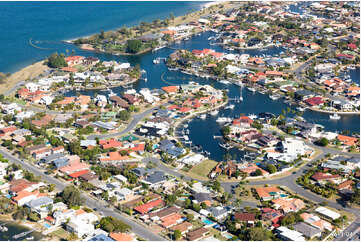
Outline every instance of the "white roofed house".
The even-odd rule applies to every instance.
[[[285,139],[281,144],[281,148],[282,152],[287,153],[293,155],[304,155],[308,153],[312,152],[312,149],[305,144],[303,140],[292,138],[285,138]]]
[[[107,101],[107,97],[104,95],[97,95],[94,100],[96,105],[101,107],[105,107],[106,106],[108,102]]]
[[[69,223],[67,223],[66,228],[69,232],[72,232],[76,234],[79,239],[85,235],[88,235],[92,233],[95,229],[94,227],[94,223],[98,220],[98,218],[95,214],[91,213],[88,213],[84,212],[78,215],[78,210],[75,215],[76,216],[71,217],[69,221]]]
[[[51,95],[47,95],[42,97],[41,98],[39,102],[39,104],[48,105],[50,105],[52,102],[54,98],[55,97],[49,96]]]
[[[130,63],[120,63],[122,64],[118,64],[114,65],[114,71],[122,70],[130,68]]]
[[[15,115],[15,117],[17,121],[21,121],[25,119],[31,118],[34,114],[34,111],[22,111],[24,112],[20,112]]]
[[[40,217],[42,219],[47,216],[47,215],[51,209],[51,205],[53,204],[53,200],[50,198],[46,196],[42,196],[38,198],[30,201],[25,204],[25,206],[29,207],[33,212],[37,213]]]
[[[27,83],[26,82],[25,86],[30,92],[34,92],[40,89],[39,88],[40,86],[38,84],[31,82]]]
[[[117,200],[129,200],[133,198],[134,196],[134,192],[131,190],[127,188],[123,188],[119,190],[114,191],[116,192],[115,193]]]

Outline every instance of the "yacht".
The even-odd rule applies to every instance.
[[[200,114],[200,118],[204,120],[205,118],[206,120],[206,114],[202,114],[201,116]]]
[[[251,87],[247,87],[248,90],[253,92],[253,93],[257,90],[255,88]]]
[[[216,121],[216,122],[221,123],[230,122],[233,120],[231,118],[227,117],[218,117]]]
[[[228,105],[224,108],[227,109],[234,109],[235,105],[233,104],[229,104],[231,105]]]
[[[223,143],[225,144],[219,143],[219,146],[222,148],[229,150],[231,148],[233,148],[228,144],[227,144]]]
[[[35,238],[32,236],[28,237],[27,236],[26,240],[33,240]]]
[[[216,115],[217,115],[219,111],[218,110],[214,110],[210,112],[210,114],[215,116]]]
[[[108,95],[109,97],[113,96],[117,96],[116,95],[110,88],[109,90],[109,94]]]
[[[163,48],[167,46],[160,46],[155,48],[151,51],[154,52]]]
[[[177,68],[170,68],[169,66],[168,70],[171,71],[178,71],[180,69],[176,67]]]
[[[153,59],[153,64],[160,64],[160,60],[157,58],[158,59]]]
[[[238,99],[242,102],[243,101],[243,97],[242,96]]]
[[[221,80],[220,83],[227,85],[231,84],[230,83],[229,81],[225,80]]]
[[[338,120],[342,117],[336,113],[334,113],[334,114],[329,116],[330,119],[333,120]]]
[[[253,120],[256,119],[257,119],[257,115],[253,114],[248,115],[249,118]]]
[[[276,94],[275,94],[268,96],[271,98],[269,99],[276,100],[280,98],[280,96]]]
[[[295,108],[299,111],[304,112],[306,109],[307,108],[301,107],[300,107]]]

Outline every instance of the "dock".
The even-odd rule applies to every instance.
[[[27,235],[35,231],[35,229],[31,229],[33,230],[23,232],[15,235],[11,238],[15,239],[18,239]]]

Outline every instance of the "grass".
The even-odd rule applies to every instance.
[[[213,168],[218,164],[218,162],[211,160],[207,160],[209,159],[202,161],[201,163],[192,167],[188,173],[188,175],[193,176],[193,177],[203,179],[208,177],[208,175]]]
[[[68,238],[69,234],[69,233],[62,228],[58,228],[60,229],[53,231],[55,232],[50,233],[51,236],[54,236],[60,239],[61,240],[66,240]]]

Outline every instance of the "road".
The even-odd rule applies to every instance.
[[[135,128],[138,123],[139,122],[148,115],[159,108],[159,106],[158,106],[147,110],[141,113],[133,115],[132,118],[133,118],[131,122],[128,124],[126,128],[119,132],[108,134],[90,135],[86,138],[90,139],[94,139],[96,138],[105,139],[120,136],[129,132],[133,129]]]
[[[106,208],[106,203],[97,200],[85,193],[80,194],[84,200],[84,205],[85,205],[91,208],[97,208],[97,211],[103,214],[103,216],[112,216],[118,219],[131,226],[133,232],[140,237],[149,241],[164,241],[164,238],[152,232],[146,227],[141,225],[125,216],[110,208]],[[39,176],[44,180],[51,184],[55,184],[56,188],[61,191],[69,184],[59,180],[49,175],[47,175],[42,171],[33,165],[27,163],[19,159],[10,153],[4,148],[0,147],[0,152],[4,158],[8,159],[10,162],[15,163],[21,165],[25,169],[33,173],[37,176]]]

